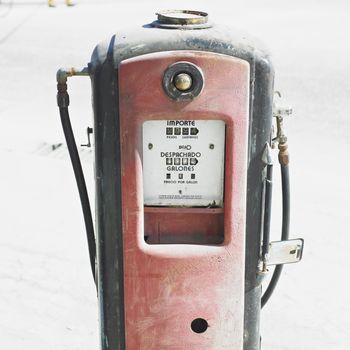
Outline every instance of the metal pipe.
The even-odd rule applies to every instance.
[[[263,263],[266,259],[266,257],[268,253],[270,240],[270,229],[271,213],[272,191],[272,182],[273,166],[272,164],[268,164],[266,168],[265,188],[265,192],[264,215],[263,238],[262,249],[262,251]]]
[[[271,152],[271,148],[269,144],[270,143],[266,143],[264,152],[263,157],[263,161],[266,165],[266,174],[264,182],[264,201],[263,224],[262,247],[261,255],[262,257],[263,267],[262,271],[265,272],[267,271],[266,263],[266,259],[269,252],[270,234],[271,211],[272,197],[272,188],[273,166],[273,162]]]
[[[67,69],[62,68],[57,71],[56,75],[56,79],[58,84],[65,84],[67,83],[67,79],[68,77],[79,76],[89,76],[89,72],[88,67],[85,67],[81,69],[77,69],[77,68],[72,67]]]

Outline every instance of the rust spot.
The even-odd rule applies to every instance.
[[[281,165],[285,165],[285,166],[289,164],[289,156],[288,147],[287,143],[282,143],[278,145],[279,151],[280,149],[278,156],[279,162]]]

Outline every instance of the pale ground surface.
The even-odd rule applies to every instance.
[[[164,8],[199,8],[194,1],[156,1],[151,2],[123,1],[81,1],[75,8],[66,8],[62,3],[55,9],[46,8],[44,1],[15,1],[12,7],[4,0],[0,6],[0,102],[1,133],[0,144],[1,171],[0,175],[1,211],[0,252],[0,349],[19,350],[97,350],[98,346],[97,302],[90,272],[81,211],[70,163],[65,153],[49,152],[49,145],[63,141],[55,99],[55,71],[62,66],[85,66],[95,44],[126,26],[128,16],[135,25],[152,21],[156,10]],[[350,350],[350,313],[348,267],[349,235],[349,139],[350,49],[348,35],[350,31],[350,6],[347,1],[256,1],[244,7],[238,1],[222,2],[201,2],[200,9],[209,11],[212,19],[234,25],[262,38],[274,54],[276,73],[276,87],[284,93],[294,107],[295,116],[287,122],[292,156],[291,172],[292,190],[292,236],[306,238],[305,259],[299,265],[287,266],[274,297],[263,312],[262,323],[263,350]],[[87,78],[70,79],[71,109],[79,143],[85,143],[85,126],[91,125],[90,84]],[[275,184],[274,232],[278,238],[280,196],[279,187]],[[88,174],[88,183],[92,189],[92,157],[85,157],[84,165]]]

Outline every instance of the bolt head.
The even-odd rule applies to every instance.
[[[192,78],[189,74],[185,73],[180,73],[174,77],[174,84],[177,89],[181,91],[185,91],[189,90],[192,86]]]

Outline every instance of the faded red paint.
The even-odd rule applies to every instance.
[[[208,208],[203,209],[197,208],[174,208],[168,207],[162,208],[144,207],[144,231],[147,243],[152,244],[166,243],[207,244],[219,244],[223,243],[224,235],[224,212],[223,208],[212,209]]]
[[[249,66],[247,62],[224,55],[202,52],[175,51],[145,55],[124,61],[119,66],[119,88],[121,127],[123,228],[126,336],[126,350],[219,350],[223,349],[242,350],[243,346],[244,281],[246,195],[248,107],[249,97]],[[142,158],[142,125],[145,120],[187,120],[219,119],[226,122],[225,197],[223,210],[217,209],[143,208]],[[190,61],[202,69],[205,81],[202,93],[191,102],[174,102],[164,92],[162,86],[163,73],[168,66],[179,61]],[[147,244],[144,239],[144,227],[157,237],[156,220],[161,221],[165,231],[170,233],[172,225],[180,235],[185,235],[184,220],[188,220],[188,235],[201,230],[212,221],[213,233],[218,235],[223,228],[224,242],[216,245],[190,244]],[[191,322],[197,318],[203,318],[210,324],[206,332],[198,334],[191,330]]]

